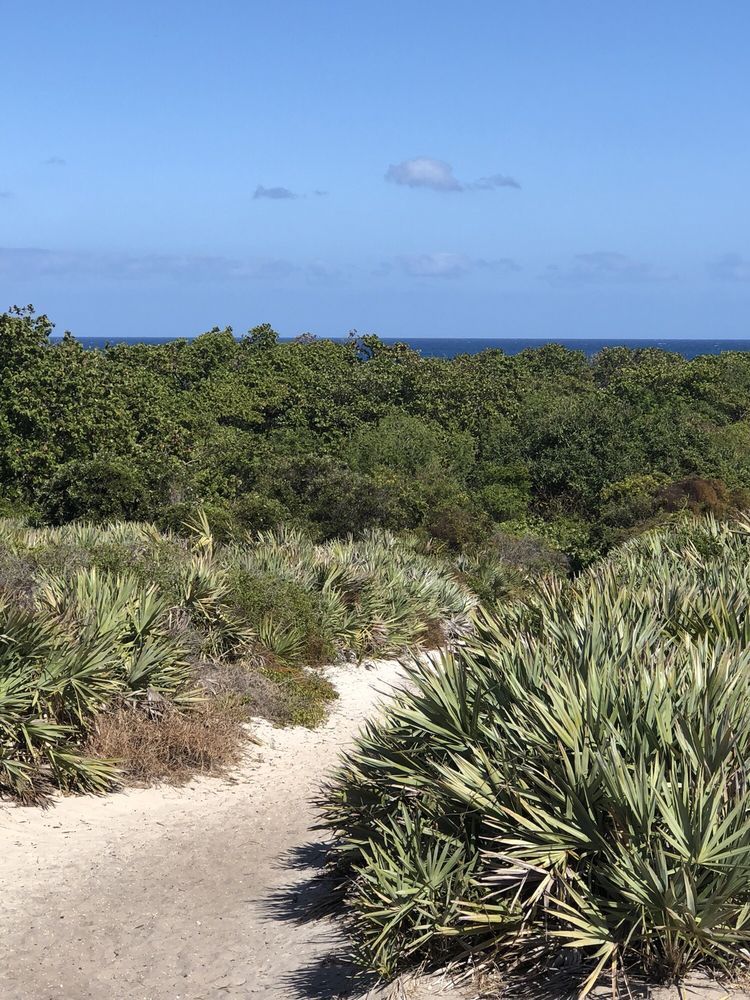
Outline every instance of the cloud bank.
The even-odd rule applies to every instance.
[[[728,253],[709,264],[708,270],[712,277],[729,282],[750,282],[750,262],[737,253]]]
[[[281,280],[297,274],[315,280],[332,278],[338,273],[321,261],[299,264],[281,258],[261,257],[239,260],[218,256],[179,255],[173,254],[128,254],[116,253],[102,254],[83,251],[54,250],[38,248],[22,248],[0,247],[0,274],[17,279],[39,278],[90,279],[108,281],[157,280],[201,282],[234,282],[264,280]]]
[[[254,200],[260,199],[283,200],[296,199],[298,196],[288,188],[280,186],[266,187],[262,185],[258,185],[255,190],[253,197]]]
[[[402,255],[384,263],[378,270],[378,274],[390,274],[395,268],[410,277],[421,278],[443,278],[451,279],[460,278],[474,272],[483,271],[494,271],[500,273],[507,273],[520,270],[519,264],[510,259],[489,260],[482,258],[476,258],[458,253],[439,252]]]
[[[441,192],[484,191],[502,187],[520,188],[520,184],[513,178],[502,174],[496,174],[480,178],[472,182],[462,182],[456,177],[450,164],[442,160],[421,156],[390,165],[385,175],[387,181],[400,185],[415,188],[426,188]]]
[[[648,263],[639,261],[620,253],[608,251],[599,251],[577,255],[574,259],[574,263],[568,267],[549,265],[545,277],[554,283],[567,284],[627,283],[659,281],[667,280],[670,276],[661,270]]]

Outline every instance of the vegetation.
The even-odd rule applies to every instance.
[[[558,962],[561,949],[574,949],[586,959],[582,994],[589,990],[606,967],[614,972],[635,965],[655,976],[679,977],[698,962],[729,967],[746,953],[750,940],[750,809],[750,522],[720,523],[711,518],[645,533],[569,583],[545,579],[522,601],[510,602],[494,615],[480,615],[475,635],[452,652],[412,666],[413,689],[396,694],[381,722],[371,723],[327,790],[326,824],[338,834],[338,854],[348,873],[347,894],[361,962],[385,975],[418,959],[444,960],[469,950],[484,951],[506,968]]]
[[[317,724],[335,691],[326,679],[308,668],[307,663],[390,654],[434,642],[439,631],[464,631],[476,600],[445,560],[418,551],[415,543],[374,532],[357,542],[350,539],[316,544],[295,531],[268,532],[218,545],[204,517],[191,526],[188,538],[138,523],[73,524],[57,528],[30,528],[18,521],[0,521],[0,791],[27,801],[43,801],[53,787],[103,791],[123,776],[141,780],[182,777],[196,770],[215,770],[236,758],[243,720],[253,713],[281,723]]]
[[[0,512],[28,517],[34,524],[145,519],[177,532],[201,507],[218,538],[289,525],[319,540],[363,533],[374,528],[415,531],[476,562],[483,553],[522,538],[546,561],[563,552],[577,569],[635,532],[682,508],[723,513],[745,504],[750,483],[750,354],[731,353],[688,360],[663,350],[606,349],[590,362],[583,354],[552,345],[510,357],[497,350],[451,359],[423,358],[403,345],[389,348],[375,337],[352,337],[346,345],[308,337],[282,344],[268,325],[237,340],[228,329],[158,346],[118,345],[103,351],[85,351],[71,335],[51,343],[49,321],[27,309],[0,315]]]
[[[88,352],[69,335],[52,343],[50,322],[28,308],[0,317],[0,793],[42,802],[54,787],[102,791],[124,777],[144,781],[219,769],[236,758],[245,718],[259,714],[280,723],[317,724],[336,692],[316,666],[454,644],[452,650],[412,666],[413,688],[395,696],[383,721],[370,725],[326,793],[326,823],[336,833],[360,960],[384,976],[417,959],[438,960],[471,949],[511,965],[556,962],[565,948],[584,954],[590,988],[606,967],[678,976],[699,961],[728,965],[750,944],[750,819],[746,808],[750,750],[750,523],[736,518],[750,503],[750,354],[731,353],[688,360],[661,350],[608,349],[592,360],[554,345],[509,357],[496,350],[449,360],[428,358],[368,336],[340,344],[308,337],[285,344],[265,325],[237,340],[230,329],[160,346],[124,345]]]

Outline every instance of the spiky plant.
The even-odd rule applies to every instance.
[[[218,659],[238,655],[255,641],[256,633],[240,616],[233,611],[226,570],[214,560],[209,553],[202,552],[193,556],[183,568],[177,584],[177,607],[185,612],[202,637],[201,645],[203,653]]]
[[[451,655],[410,666],[412,685],[393,698],[382,722],[369,725],[328,789],[324,810],[351,870],[350,900],[361,961],[385,975],[417,957],[442,958],[463,948],[481,949],[503,964],[551,961],[561,949],[576,949],[589,964],[581,995],[590,990],[604,969],[636,965],[652,974],[679,977],[698,962],[728,967],[750,955],[750,646],[750,531],[747,524],[722,525],[709,521],[688,531],[680,527],[639,539],[570,585],[548,580],[527,601],[510,604],[499,617],[479,616],[476,634]]]
[[[192,696],[192,673],[186,659],[186,650],[171,628],[170,604],[155,586],[144,586],[136,578],[103,574],[94,569],[80,571],[70,580],[48,578],[38,590],[37,599],[40,609],[52,618],[74,644],[97,643],[108,645],[112,652],[111,666],[124,691],[136,700],[151,691],[177,699],[189,700]]]
[[[283,664],[291,664],[299,662],[304,648],[305,636],[304,631],[297,627],[283,625],[275,620],[272,613],[263,617],[259,624],[257,633],[259,642],[264,649],[273,654],[275,658]]]
[[[421,552],[415,541],[375,532],[360,540],[346,539],[316,545],[299,530],[283,529],[219,545],[205,516],[199,514],[189,526],[189,538],[158,532],[152,525],[115,522],[103,525],[80,522],[61,527],[31,528],[19,521],[0,521],[8,641],[4,660],[0,655],[0,787],[31,798],[53,784],[102,788],[112,778],[111,766],[82,761],[78,752],[97,714],[127,702],[134,708],[145,708],[152,720],[194,703],[194,672],[198,659],[237,661],[238,669],[256,670],[267,657],[273,667],[323,664],[339,654],[386,655],[441,637],[434,625],[447,622],[462,630],[476,601],[455,578],[450,564]]]
[[[251,577],[288,581],[320,597],[320,631],[339,649],[351,649],[359,655],[390,655],[421,644],[432,634],[436,623],[446,624],[449,632],[458,633],[467,630],[477,600],[465,586],[455,579],[450,566],[436,556],[424,556],[410,539],[401,539],[386,532],[372,532],[362,539],[337,539],[316,546],[297,530],[281,529],[271,532],[262,532],[242,544],[236,543],[219,554],[221,563]],[[282,628],[274,616],[275,627]]]
[[[113,783],[117,773],[110,762],[92,760],[81,753],[77,745],[83,721],[104,705],[119,688],[112,671],[112,658],[107,643],[92,641],[72,647],[51,620],[0,602],[0,792],[8,792],[25,801],[44,800],[51,787],[75,787],[83,790],[102,791]]]

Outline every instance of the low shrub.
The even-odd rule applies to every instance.
[[[313,670],[270,664],[260,670],[261,675],[271,686],[266,689],[264,701],[260,702],[250,694],[246,700],[249,710],[257,709],[258,705],[263,705],[263,716],[280,725],[297,725],[313,728],[324,721],[331,702],[338,697],[335,687],[325,677]]]
[[[183,525],[184,537],[139,523],[72,523],[59,528],[30,527],[20,522],[0,520],[0,791],[30,802],[46,799],[53,788],[103,791],[122,778],[178,775],[210,766],[212,732],[224,739],[213,701],[228,696],[245,710],[282,724],[317,725],[336,691],[323,676],[302,666],[327,663],[353,649],[359,655],[388,653],[430,642],[444,629],[465,630],[475,600],[440,557],[423,554],[411,542],[383,534],[316,545],[302,533],[288,530],[268,532],[222,545],[215,536],[206,513]],[[123,758],[123,773],[108,757]]]
[[[260,642],[281,661],[293,663],[322,664],[331,660],[336,655],[336,636],[325,632],[324,605],[320,594],[295,580],[266,573],[256,573],[240,569],[233,573],[230,582],[231,598],[237,610],[258,632]]]
[[[247,716],[264,718],[279,726],[300,725],[313,728],[324,720],[331,703],[339,696],[334,686],[320,673],[314,669],[287,665],[271,660],[256,660],[252,662],[239,661],[205,664],[200,682],[213,697],[228,699]]]
[[[265,635],[270,636],[287,621],[287,634],[299,629],[304,632],[306,646],[296,661],[318,662],[350,649],[356,656],[396,654],[408,648],[424,646],[437,621],[443,623],[451,634],[466,629],[477,599],[465,585],[458,581],[451,562],[436,552],[427,554],[418,538],[371,531],[363,539],[339,539],[316,545],[300,533],[288,530],[261,533],[252,543],[231,547],[224,556],[232,569],[233,588],[240,608],[260,623],[266,617]],[[279,646],[272,650],[279,659],[295,660]]]
[[[495,616],[480,616],[476,633],[452,653],[411,667],[412,685],[394,696],[382,721],[370,724],[332,781],[324,802],[326,825],[338,835],[338,856],[349,868],[348,896],[360,962],[386,976],[413,962],[481,952],[506,967],[558,963],[562,949],[574,950],[584,959],[583,996],[603,972],[636,966],[654,976],[679,977],[699,963],[725,968],[746,958],[750,944],[750,819],[750,523],[720,524],[710,521],[680,525],[637,538],[570,584],[551,578]]]

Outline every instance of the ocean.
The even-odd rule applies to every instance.
[[[498,349],[510,355],[549,344],[560,344],[571,350],[583,351],[589,358],[606,347],[623,346],[633,349],[657,348],[677,353],[688,359],[707,354],[713,355],[728,351],[750,351],[750,340],[690,339],[677,340],[655,339],[572,339],[556,338],[542,339],[520,338],[407,338],[382,338],[385,343],[406,343],[424,356],[450,358],[462,354],[475,354],[488,349]],[[109,344],[165,344],[176,338],[142,337],[123,338],[115,337],[79,337],[80,342],[86,349],[100,349]]]

